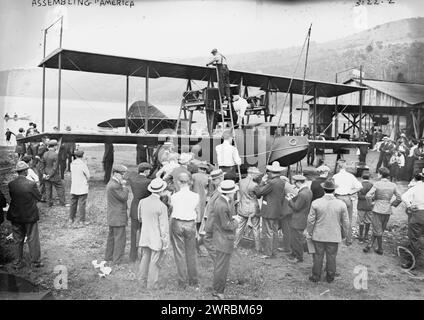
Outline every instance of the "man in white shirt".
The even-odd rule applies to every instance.
[[[233,137],[231,131],[227,130],[223,134],[223,139],[224,139],[223,143],[219,145],[215,148],[217,156],[217,162],[219,167],[226,175],[226,177],[234,177],[236,173],[236,166],[241,165],[241,159],[239,155],[238,149],[232,145]]]
[[[199,204],[199,195],[191,191],[189,185],[191,178],[187,172],[180,173],[176,182],[178,185],[178,191],[171,196],[171,203],[172,211],[171,218],[170,237],[178,273],[178,286],[183,289],[186,285],[188,274],[188,282],[190,286],[198,286],[197,258],[196,239],[196,224],[197,212]]]
[[[79,205],[79,212],[80,216],[79,223],[80,226],[86,224],[86,204],[88,193],[88,180],[90,179],[90,175],[89,170],[86,164],[82,159],[84,151],[80,150],[76,150],[74,154],[76,158],[70,165],[71,169],[71,191],[70,189],[71,197],[70,214],[69,219],[69,223],[71,226],[74,222],[78,205]]]
[[[423,250],[420,239],[424,234],[424,185],[423,181],[418,181],[416,185],[407,190],[401,197],[402,201],[406,204],[407,208],[408,220],[408,236],[410,243],[411,250],[416,260],[420,255]],[[402,268],[407,268],[408,270],[411,266],[411,261],[406,261],[408,262],[402,264]]]
[[[338,164],[339,172],[333,176],[334,182],[337,187],[335,191],[335,197],[345,202],[348,210],[349,222],[349,227],[347,231],[346,238],[346,245],[349,246],[352,244],[352,221],[353,205],[352,198],[358,191],[362,189],[362,184],[358,181],[354,175],[346,171],[346,164],[344,160],[339,160],[337,164]]]
[[[238,125],[242,125],[246,110],[249,105],[249,104],[246,99],[243,98],[238,95],[234,95],[233,98],[233,105],[234,109],[238,114]]]

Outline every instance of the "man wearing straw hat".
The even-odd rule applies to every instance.
[[[106,187],[107,207],[107,220],[109,228],[105,257],[105,261],[112,261],[114,265],[122,263],[122,260],[125,252],[126,236],[126,227],[128,218],[127,215],[127,203],[129,192],[129,190],[126,186],[126,181],[124,180],[124,176],[127,171],[126,167],[122,165],[114,165],[113,170],[113,175]]]
[[[41,200],[41,195],[35,182],[28,180],[26,177],[29,167],[25,162],[19,161],[16,166],[16,171],[19,176],[8,184],[9,192],[11,199],[9,209],[7,213],[7,218],[12,224],[13,238],[16,244],[16,251],[17,259],[13,266],[17,269],[24,267],[23,256],[23,249],[25,236],[27,239],[31,261],[33,266],[38,268],[44,266],[40,261],[40,254],[41,254],[38,228],[39,212],[37,202]]]
[[[160,266],[165,254],[165,250],[169,247],[169,235],[168,212],[166,205],[159,198],[167,186],[166,182],[158,177],[150,182],[147,188],[151,195],[145,198],[141,199],[138,205],[138,218],[141,223],[141,233],[139,245],[142,249],[142,258],[139,266],[138,277],[148,289],[155,288],[159,277]]]
[[[220,169],[228,176],[225,177],[230,179],[235,177],[237,171],[236,167],[241,165],[241,159],[239,155],[238,149],[232,145],[233,139],[233,133],[229,130],[225,130],[223,133],[223,143],[215,147],[217,158],[217,162]]]
[[[239,190],[240,200],[237,207],[237,213],[240,218],[240,222],[237,229],[236,234],[235,242],[234,244],[236,249],[242,237],[248,224],[252,226],[254,236],[256,253],[259,253],[260,249],[260,242],[259,225],[260,221],[259,212],[260,211],[258,199],[255,193],[255,189],[258,184],[255,180],[262,173],[255,167],[249,167],[247,171],[247,177],[239,181]]]
[[[336,187],[333,180],[329,179],[322,184],[325,194],[324,196],[312,202],[310,212],[308,216],[307,227],[307,236],[312,238],[316,251],[313,255],[313,262],[312,275],[308,279],[313,282],[319,282],[321,278],[323,260],[325,254],[326,260],[326,279],[329,283],[333,281],[336,273],[336,258],[339,244],[342,240],[344,233],[349,226],[349,221],[346,204],[341,200],[337,199],[334,195]]]
[[[218,299],[224,299],[224,292],[230,264],[230,260],[234,247],[234,236],[238,223],[236,219],[234,219],[235,212],[234,203],[234,194],[238,191],[238,187],[233,180],[224,180],[219,185],[218,190],[221,195],[217,198],[213,205],[214,218],[213,221],[213,244],[215,249],[216,255],[214,263],[213,290],[213,295]]]
[[[276,160],[270,165],[266,165],[267,177],[264,177],[260,185],[256,187],[255,192],[257,198],[263,197],[263,200],[260,215],[262,218],[262,223],[263,237],[265,241],[264,246],[264,254],[261,258],[269,258],[273,257],[278,247],[278,233],[279,221],[282,217],[283,202],[285,201],[284,197],[285,183],[280,177],[284,169]]]

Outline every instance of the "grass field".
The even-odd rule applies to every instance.
[[[161,272],[160,281],[161,289],[150,291],[142,288],[135,276],[137,265],[127,264],[113,269],[112,273],[105,278],[100,278],[97,270],[91,264],[92,260],[103,260],[107,235],[105,190],[101,160],[103,153],[103,147],[82,147],[93,177],[90,183],[87,216],[90,224],[84,228],[70,229],[65,226],[68,216],[68,208],[59,207],[47,208],[44,204],[40,204],[41,214],[39,225],[44,268],[33,270],[25,268],[17,272],[11,268],[11,243],[5,242],[5,236],[11,232],[9,222],[4,223],[0,230],[1,244],[5,249],[3,270],[20,275],[44,287],[51,289],[56,299],[192,299],[200,300],[212,298],[209,288],[212,282],[213,267],[209,257],[199,257],[198,262],[200,281],[200,290],[189,289],[181,290],[177,288],[176,271],[172,250],[168,250]],[[401,270],[399,260],[395,254],[395,247],[405,241],[406,225],[406,216],[402,205],[395,209],[389,223],[389,230],[385,233],[384,255],[380,256],[373,253],[365,254],[356,240],[350,248],[340,244],[337,262],[339,275],[333,284],[322,282],[316,284],[308,281],[312,264],[312,257],[305,253],[305,261],[300,264],[290,264],[283,253],[279,253],[277,258],[264,261],[253,253],[251,243],[244,241],[243,246],[232,258],[226,293],[230,298],[239,299],[422,299],[424,287],[421,281],[411,278]],[[135,172],[135,147],[117,146],[115,150],[115,163],[125,163],[131,171]],[[68,289],[56,290],[53,285],[56,274],[53,269],[60,264],[66,266],[68,278]],[[355,270],[359,266],[366,266],[368,273],[367,289],[358,290],[354,288]],[[368,164],[375,169],[376,154],[371,152],[368,156]],[[350,155],[345,158],[351,167],[356,160],[356,156]],[[3,175],[3,191],[6,182],[13,178],[13,174]],[[70,184],[69,172],[65,179],[68,200]],[[129,252],[129,227],[127,227],[127,236],[126,257]],[[311,177],[313,170],[304,163],[303,167]],[[403,192],[407,183],[399,183],[399,187]],[[333,156],[327,156],[326,162],[333,163]]]

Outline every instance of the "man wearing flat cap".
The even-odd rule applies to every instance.
[[[151,192],[147,189],[149,185],[152,180],[148,177],[152,167],[149,163],[145,162],[141,162],[138,166],[138,174],[134,174],[129,176],[128,181],[130,185],[132,191],[133,197],[130,208],[131,230],[130,252],[129,256],[130,262],[136,262],[138,258],[137,241],[137,233],[139,233],[141,229],[141,224],[138,219],[138,208],[140,200],[145,198],[149,196]]]
[[[315,248],[313,256],[313,263],[312,274],[309,278],[310,281],[317,282],[321,279],[323,259],[325,254],[326,262],[326,279],[329,283],[333,281],[336,273],[336,258],[339,244],[344,236],[349,225],[349,221],[346,204],[341,200],[337,199],[334,195],[336,187],[333,180],[329,179],[321,185],[325,192],[324,196],[312,202],[310,211],[307,220],[307,237],[311,237]]]
[[[216,252],[212,241],[213,233],[213,227],[214,213],[213,209],[215,200],[220,196],[220,192],[218,191],[218,187],[223,180],[224,182],[224,173],[221,169],[217,169],[210,172],[210,196],[205,208],[205,211],[202,223],[198,234],[205,236],[203,238],[203,242],[210,256],[213,264],[215,260]]]
[[[54,185],[57,194],[59,198],[60,205],[65,207],[65,190],[60,176],[59,169],[59,162],[57,150],[57,141],[53,139],[48,142],[48,151],[44,153],[42,160],[42,164],[43,178],[45,182],[46,190],[47,201],[49,207],[53,206],[52,190]]]
[[[212,65],[217,67],[219,78],[218,84],[219,82],[219,88],[221,95],[223,101],[225,96],[229,101],[231,96],[230,93],[230,88],[229,71],[226,58],[223,54],[219,53],[217,49],[215,48],[216,49],[212,49],[211,53],[213,56],[212,60],[211,60],[205,65],[207,66]]]
[[[249,224],[252,226],[255,243],[255,249],[258,254],[260,250],[260,230],[259,204],[258,199],[255,193],[255,189],[258,184],[255,180],[262,174],[257,167],[249,167],[247,171],[247,177],[239,181],[239,201],[236,212],[240,217],[238,226],[236,231],[236,235],[234,245],[236,249],[241,240],[246,228]]]
[[[40,261],[40,253],[41,255],[38,227],[39,213],[37,202],[41,200],[41,195],[35,182],[31,181],[26,178],[29,166],[24,161],[19,161],[16,166],[16,171],[19,176],[8,184],[9,192],[11,200],[7,215],[7,219],[11,222],[12,226],[13,238],[16,245],[16,260],[13,266],[18,269],[24,267],[23,254],[24,240],[27,236],[27,240],[32,266],[37,267],[42,267],[43,265]]]
[[[285,182],[280,177],[285,169],[276,161],[271,164],[266,166],[267,173],[267,177],[264,177],[262,181],[255,189],[255,193],[258,198],[263,197],[262,206],[260,211],[260,215],[262,218],[262,226],[264,242],[264,256],[261,258],[270,258],[274,256],[278,247],[278,233],[279,221],[282,217],[282,212],[285,192]]]
[[[90,173],[87,164],[83,160],[84,151],[80,150],[76,150],[74,153],[76,158],[71,164],[71,201],[69,221],[70,225],[74,224],[76,216],[77,208],[79,205],[79,226],[82,226],[86,224],[86,205],[88,194],[89,184],[88,186],[88,181],[90,178]]]
[[[192,174],[192,191],[199,195],[199,209],[197,212],[196,226],[198,231],[200,230],[201,223],[203,219],[206,203],[206,196],[207,190],[209,183],[209,177],[206,172],[208,168],[207,164],[202,162],[195,166],[192,162],[191,165],[194,166],[198,170]],[[199,255],[203,255],[200,248],[201,241],[197,241],[197,248]]]
[[[114,265],[122,263],[125,251],[126,237],[126,227],[128,218],[127,215],[127,202],[129,193],[124,176],[127,171],[126,167],[122,165],[114,165],[113,170],[112,168],[113,175],[106,187],[107,205],[107,220],[109,227],[105,257],[106,262],[111,260]]]
[[[309,212],[312,199],[312,193],[306,183],[306,178],[302,175],[293,175],[294,184],[298,190],[297,196],[288,195],[287,199],[289,206],[292,210],[292,214],[290,224],[291,229],[290,233],[291,241],[291,248],[292,252],[289,257],[289,261],[298,263],[303,261],[303,246],[304,238],[303,233],[306,228],[307,223],[307,219]]]

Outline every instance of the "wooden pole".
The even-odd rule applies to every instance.
[[[57,125],[58,129],[60,130],[61,111],[61,82],[62,64],[62,53],[60,52],[58,56],[58,106]]]
[[[46,75],[45,64],[43,63],[42,82],[42,125],[41,123],[42,128],[42,132],[46,131],[45,130],[45,83]],[[46,37],[47,31],[45,28],[44,32],[43,47],[43,59],[45,58],[46,50]]]
[[[126,96],[125,113],[125,132],[128,133],[128,116],[129,98],[129,77],[127,74],[126,79]]]
[[[292,117],[293,105],[293,96],[292,92],[290,92],[289,107],[289,134],[291,135],[293,134],[292,129],[292,125],[293,121]],[[301,107],[303,107],[302,105]]]
[[[362,90],[360,90],[359,93],[359,137],[361,141],[362,135],[362,111],[363,105]],[[363,67],[361,64],[360,69],[360,85],[362,88],[362,71]]]
[[[313,131],[314,139],[316,139],[317,131],[317,109],[316,105],[317,95],[317,87],[315,83],[314,85],[314,93],[313,116]],[[302,107],[303,109],[303,106]]]
[[[338,96],[336,96],[335,99],[335,122],[334,135],[337,140],[338,134]],[[335,79],[336,84],[338,80],[338,75],[336,72]]]
[[[146,69],[145,86],[145,130],[147,134],[148,132],[148,115],[149,97],[149,66],[148,64]]]

